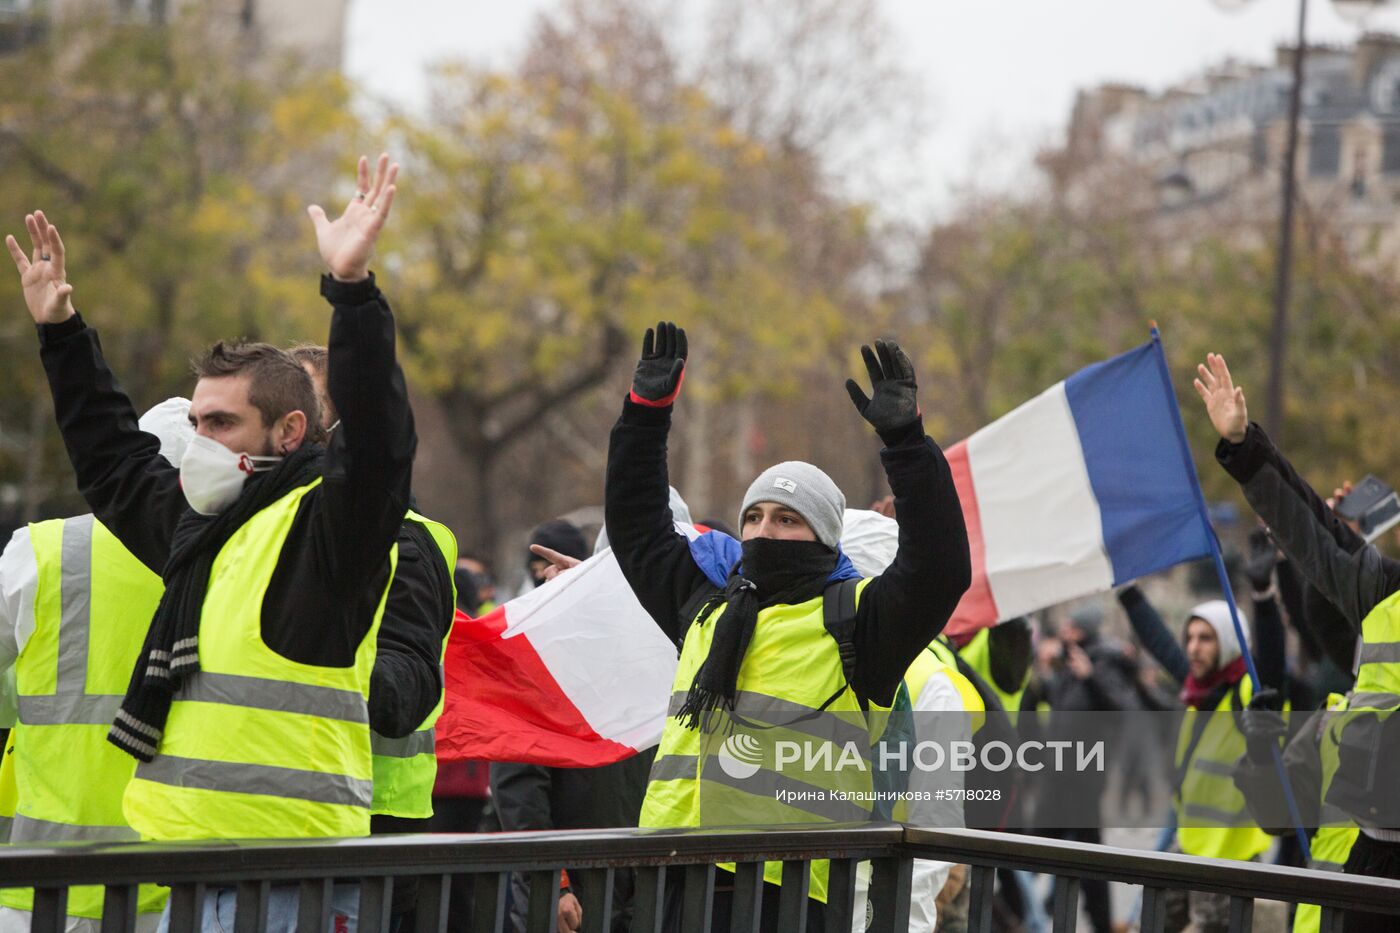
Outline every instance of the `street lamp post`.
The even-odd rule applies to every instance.
[[[1292,63],[1292,81],[1290,91],[1286,143],[1282,171],[1280,230],[1276,258],[1272,325],[1270,339],[1269,372],[1264,419],[1266,430],[1278,443],[1282,443],[1289,306],[1291,294],[1291,271],[1294,218],[1297,185],[1296,162],[1306,49],[1306,23],[1308,0],[1299,0],[1296,43]],[[1340,15],[1355,22],[1363,22],[1370,13],[1389,4],[1393,0],[1332,0],[1333,6]],[[1244,4],[1238,0],[1214,0],[1219,6],[1236,9]]]
[[[1265,428],[1276,443],[1283,444],[1284,372],[1287,344],[1287,322],[1291,291],[1291,271],[1294,209],[1296,198],[1296,161],[1306,45],[1306,20],[1308,0],[1299,0],[1297,37],[1292,64],[1292,82],[1290,90],[1287,132],[1282,181],[1282,200],[1279,241],[1276,257],[1273,315],[1270,344],[1269,373],[1265,413]]]

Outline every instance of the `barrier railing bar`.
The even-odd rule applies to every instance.
[[[1139,933],[1162,933],[1165,926],[1166,910],[1166,893],[1164,889],[1150,885],[1144,887],[1142,895],[1142,907],[1139,924]]]
[[[639,867],[636,872],[636,885],[634,897],[633,933],[661,933],[664,916],[663,909],[666,878],[666,867],[663,865]]]
[[[66,887],[38,888],[34,891],[31,933],[64,933],[66,926],[66,918],[68,891]]]
[[[777,924],[777,929],[794,933],[805,933],[807,922],[808,898],[810,887],[810,870],[808,862],[800,860],[787,860],[782,863]]]
[[[686,865],[683,876],[681,927],[682,933],[709,933],[711,919],[716,878],[714,864]]]
[[[557,926],[556,918],[559,900],[559,886],[560,880],[558,871],[532,871],[528,876],[529,894],[525,929],[527,933],[553,933]]]
[[[737,863],[735,872],[733,902],[730,927],[731,933],[759,933],[762,927],[762,891],[764,866],[762,862]]]
[[[571,870],[570,877],[577,880],[574,893],[579,898],[584,918],[608,917],[611,924],[616,869],[611,868]],[[595,929],[605,930],[610,928],[605,923],[602,927],[591,927]]]
[[[471,879],[475,887],[473,905],[473,921],[471,929],[480,933],[498,933],[503,929],[506,922],[506,908],[510,875],[506,872],[478,874]]]
[[[853,929],[858,860],[849,859],[831,859],[829,863],[828,898],[825,916],[825,929],[842,931]],[[864,926],[864,917],[860,926]]]
[[[329,928],[331,903],[333,892],[333,881],[328,878],[303,880],[299,885],[298,915],[297,928],[308,930],[324,930]]]
[[[236,887],[234,933],[265,933],[267,928],[268,912],[271,889],[270,881],[240,881]],[[371,933],[363,924],[361,929]]]
[[[448,905],[452,879],[449,874],[434,874],[418,878],[418,890],[415,906],[416,930],[420,933],[446,933],[448,917]],[[320,926],[299,926],[300,929],[325,929],[324,924]]]
[[[969,879],[970,893],[968,924],[968,933],[991,933],[992,926],[995,876],[995,868],[989,866],[978,865],[972,866]]]
[[[170,928],[173,933],[194,933],[200,929],[203,906],[207,888],[202,882],[173,885],[169,896],[170,910]]]
[[[1253,926],[1254,898],[1235,896],[1230,899],[1229,928],[1230,933],[1251,933]]]
[[[136,919],[138,903],[138,887],[134,884],[108,884],[104,893],[101,927],[103,933],[134,933],[136,926]]]
[[[869,895],[873,911],[870,933],[907,933],[909,922],[909,906],[912,887],[912,859],[905,854],[872,859],[872,876]]]
[[[1059,875],[1054,878],[1052,924],[1052,930],[1056,933],[1074,933],[1078,926],[1079,878],[1071,876]]]

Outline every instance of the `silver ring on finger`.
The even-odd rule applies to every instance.
[[[40,261],[47,262],[51,260],[51,256],[48,254],[41,254]]]
[[[364,201],[369,193],[365,191],[357,191],[355,195],[355,199],[360,201]]]

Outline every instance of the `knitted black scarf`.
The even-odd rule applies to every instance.
[[[190,509],[183,514],[173,533],[170,554],[162,573],[165,589],[150,625],[118,714],[107,740],[140,761],[151,761],[157,752],[174,695],[186,678],[199,670],[198,635],[201,613],[213,561],[226,542],[248,519],[294,489],[314,481],[322,473],[323,447],[309,443],[288,455],[272,469],[249,478],[236,501],[216,516],[204,516]]]
[[[818,542],[756,538],[743,542],[742,560],[730,574],[722,599],[726,607],[716,620],[709,653],[699,668],[677,717],[684,727],[712,733],[716,725],[713,713],[720,709],[731,715],[735,706],[738,672],[755,629],[758,611],[776,605],[801,603],[820,595],[837,562],[837,552]],[[701,610],[701,622],[720,600],[718,596]],[[731,729],[733,719],[725,716]]]

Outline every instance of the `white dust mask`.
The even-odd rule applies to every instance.
[[[191,439],[183,457],[180,468],[181,486],[188,503],[197,512],[204,515],[216,515],[238,498],[246,480],[256,472],[272,469],[283,458],[276,456],[255,456],[244,453],[235,453],[213,439],[197,434]]]

